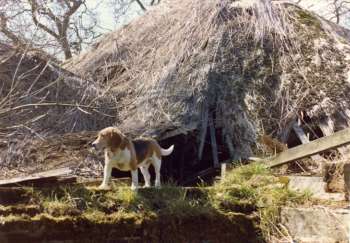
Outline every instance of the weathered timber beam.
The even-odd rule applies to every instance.
[[[346,201],[350,201],[350,164],[348,163],[347,162],[344,166],[344,173],[345,189],[345,199]]]
[[[70,168],[66,167],[64,168],[56,169],[38,173],[26,176],[22,176],[9,179],[0,180],[0,187],[5,186],[11,186],[27,184],[33,184],[38,185],[58,181],[59,181],[61,178],[63,182],[65,178],[70,181],[74,180],[74,178],[72,177],[63,177],[69,175],[73,172]]]
[[[198,150],[198,160],[200,161],[202,159],[203,151],[205,143],[206,133],[207,135],[208,119],[208,110],[206,110],[202,116],[202,123],[200,133],[200,142]]]
[[[218,152],[216,138],[214,122],[212,115],[209,115],[209,123],[210,135],[211,141],[212,153],[213,157],[214,167],[218,168],[220,166],[218,156]]]
[[[311,156],[327,150],[339,147],[350,143],[350,128],[342,130],[331,135],[314,140],[309,143],[301,145],[295,147],[282,152],[273,157],[269,159],[269,162],[267,162],[268,167],[274,167],[288,163],[300,159]]]
[[[224,178],[226,174],[227,164],[225,163],[221,163],[221,179],[223,179]]]
[[[231,137],[227,132],[226,130],[223,130],[224,136],[224,141],[226,144],[229,151],[230,156],[230,160],[231,159],[233,160],[235,156],[235,151],[232,141]]]

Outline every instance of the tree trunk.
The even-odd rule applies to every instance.
[[[72,57],[72,55],[68,39],[66,38],[68,37],[62,37],[61,40],[61,45],[63,52],[64,50],[65,59],[68,59]]]

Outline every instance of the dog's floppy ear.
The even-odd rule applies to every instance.
[[[112,151],[117,150],[115,149],[119,148],[123,141],[123,137],[122,136],[119,132],[115,130],[111,130],[109,134],[108,133],[109,139],[108,144]]]

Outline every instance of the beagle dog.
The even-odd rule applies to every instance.
[[[97,150],[104,150],[105,155],[104,176],[103,181],[99,188],[107,190],[110,189],[109,184],[112,168],[116,168],[123,171],[131,171],[132,181],[131,189],[136,190],[138,187],[138,167],[141,171],[145,181],[144,187],[151,187],[149,168],[150,164],[154,165],[156,175],[155,184],[156,187],[160,187],[161,184],[160,179],[161,157],[170,155],[173,152],[174,144],[167,149],[161,148],[157,141],[151,138],[139,138],[134,140],[128,139],[117,127],[107,127],[99,132],[96,140],[90,145]]]

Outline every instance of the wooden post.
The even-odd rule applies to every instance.
[[[212,153],[213,157],[214,167],[218,168],[220,166],[219,163],[218,156],[218,152],[216,140],[216,137],[214,123],[211,113],[209,116],[209,123],[210,135],[211,141]]]
[[[309,138],[308,137],[303,130],[298,124],[299,123],[295,122],[292,127],[297,136],[300,140],[303,143],[301,144],[306,144],[310,142]],[[311,156],[312,160],[314,160],[316,162],[323,162],[326,160],[323,157],[318,154],[316,154]],[[317,170],[320,172],[321,172],[322,168],[321,164],[320,163]]]
[[[340,130],[348,128],[350,125],[350,119],[349,115],[350,110],[346,109],[343,111],[341,111],[336,114],[335,124],[336,130]],[[342,153],[343,157],[347,159],[350,158],[350,146],[348,145],[341,148],[342,150],[338,151]]]
[[[224,142],[225,142],[228,148],[230,156],[230,160],[231,158],[233,161],[235,154],[234,150],[235,152],[235,150],[231,140],[231,136],[227,133],[225,129],[223,129]]]
[[[208,127],[208,109],[206,109],[203,116],[202,115],[203,121],[202,119],[202,124],[200,132],[200,142],[198,152],[198,160],[200,161],[202,158],[203,151]]]
[[[328,136],[334,134],[334,124],[333,120],[329,117],[324,118],[319,124],[319,126],[321,130],[324,135],[324,136]],[[347,153],[346,148],[342,147],[338,147],[337,149],[340,154],[345,158]]]
[[[225,163],[221,163],[221,179],[225,179],[224,178],[226,174],[227,164]]]
[[[345,191],[345,199],[346,201],[350,201],[350,163],[345,163],[344,166],[344,170],[343,168],[344,174],[344,181],[345,185],[344,183]]]

